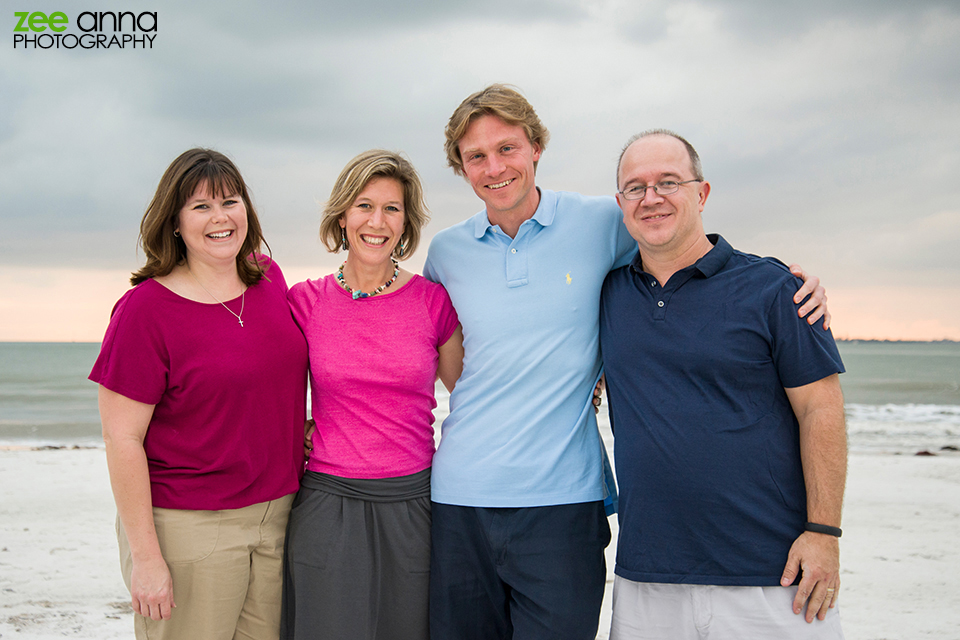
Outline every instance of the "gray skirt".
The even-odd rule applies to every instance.
[[[425,640],[429,639],[428,614],[431,509],[430,502],[430,468],[413,475],[383,479],[350,479],[306,471],[290,515],[285,548],[281,638],[301,640]]]

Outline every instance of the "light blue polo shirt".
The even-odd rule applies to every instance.
[[[524,507],[579,503],[604,499],[602,446],[591,401],[592,390],[600,374],[599,336],[599,303],[602,284],[609,270],[628,264],[638,248],[622,224],[622,215],[613,198],[543,190],[536,214],[522,224],[514,239],[489,223],[485,210],[437,234],[431,243],[423,274],[446,288],[462,323],[464,338],[464,369],[450,400],[450,416],[442,423],[442,438],[432,465],[432,501],[446,504],[483,507]]]

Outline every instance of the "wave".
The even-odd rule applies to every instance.
[[[938,424],[944,424],[960,426],[960,405],[914,404],[887,404],[881,405],[849,404],[845,407],[848,420],[865,421],[877,423],[913,423],[929,425]]]
[[[935,452],[948,448],[960,448],[960,405],[912,404],[897,404],[875,405],[851,404],[846,406],[848,440],[850,451],[856,452],[915,453],[921,451]]]

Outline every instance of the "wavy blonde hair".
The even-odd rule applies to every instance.
[[[474,120],[484,115],[494,115],[509,125],[522,127],[525,131],[529,141],[544,151],[549,141],[550,134],[539,118],[532,106],[515,88],[504,84],[493,84],[465,99],[451,116],[445,130],[445,150],[448,164],[457,175],[464,176],[465,174],[459,148],[459,143]],[[539,161],[534,161],[535,171]]]
[[[404,196],[404,229],[401,239],[393,253],[396,259],[405,260],[414,253],[420,241],[422,227],[430,220],[419,175],[411,162],[398,153],[379,149],[373,149],[361,153],[348,162],[337,179],[323,211],[320,227],[320,239],[330,252],[337,253],[342,249],[342,233],[338,222],[373,178],[392,178],[400,183]],[[403,245],[403,256],[398,254]]]

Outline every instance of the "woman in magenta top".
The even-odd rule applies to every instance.
[[[428,639],[427,612],[430,547],[430,469],[434,448],[433,428],[434,386],[438,376],[451,390],[462,369],[462,332],[445,289],[399,267],[398,261],[414,253],[427,217],[419,178],[413,166],[399,154],[373,149],[354,158],[340,174],[323,215],[320,237],[331,251],[348,250],[348,257],[336,274],[294,285],[288,295],[294,317],[306,336],[309,350],[312,410],[316,425],[306,472],[291,515],[286,549],[282,633],[283,638]]]
[[[263,243],[259,223],[242,176],[230,160],[215,151],[194,148],[178,157],[166,170],[141,224],[141,242],[148,261],[131,279],[135,286],[117,302],[90,380],[100,383],[99,400],[110,477],[117,505],[122,573],[131,593],[137,638],[278,638],[279,629],[283,539],[290,506],[299,484],[306,391],[306,344],[288,309],[286,284],[278,266],[259,252]]]

